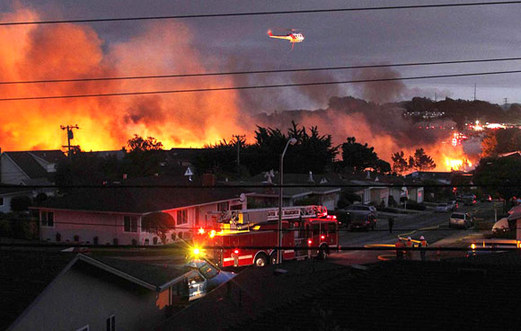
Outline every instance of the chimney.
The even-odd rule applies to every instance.
[[[216,179],[214,174],[207,173],[202,175],[202,185],[205,186],[215,186]]]

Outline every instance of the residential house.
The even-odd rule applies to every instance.
[[[59,150],[40,150],[38,151],[10,151],[2,153],[0,157],[0,177],[1,183],[17,185],[46,185],[53,183],[53,177],[56,170],[57,163],[65,158],[65,154]]]
[[[161,236],[142,221],[148,215],[165,213],[171,217],[170,229],[165,233],[166,237],[164,243],[170,243],[178,239],[190,239],[198,228],[211,226],[216,228],[220,212],[232,209],[245,209],[247,201],[240,188],[219,188],[204,186],[202,182],[196,179],[189,181],[185,178],[157,176],[153,177],[128,180],[118,185],[110,185],[99,188],[88,188],[73,190],[62,196],[51,199],[34,208],[39,211],[40,223],[40,240],[55,242],[78,242],[103,245],[144,245],[161,243]]]
[[[340,197],[341,188],[334,186],[335,184],[332,179],[334,175],[315,175],[310,172],[308,175],[304,174],[284,174],[284,184],[291,186],[283,188],[283,206],[307,205],[312,204],[325,206],[329,210],[334,210]],[[273,185],[279,183],[279,174],[272,171],[255,176],[245,182],[234,183],[236,184],[247,185],[263,185],[266,187],[257,187],[249,189],[250,192],[246,194],[249,208],[277,207],[279,203],[280,190]]]
[[[188,283],[203,276],[197,269],[187,267],[161,266],[109,258],[94,257],[81,254],[53,253],[42,251],[29,251],[1,250],[0,255],[1,264],[0,277],[3,281],[0,287],[0,329],[15,330],[147,330],[152,329],[165,320],[173,305],[189,300]]]

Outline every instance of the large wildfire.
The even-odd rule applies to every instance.
[[[328,107],[322,110],[301,112],[280,112],[270,115],[258,116],[259,109],[252,110],[251,104],[284,99],[288,107],[286,91],[223,91],[217,92],[76,98],[1,102],[0,147],[4,150],[57,149],[66,144],[66,136],[59,126],[79,124],[80,129],[75,134],[74,144],[87,151],[94,150],[120,149],[133,134],[156,137],[166,147],[199,147],[229,138],[234,134],[245,134],[251,139],[256,124],[284,128],[293,120],[306,127],[317,126],[322,134],[332,134],[335,144],[341,144],[349,136],[355,136],[357,141],[374,146],[379,157],[390,162],[392,153],[403,150],[407,155],[414,154],[415,148],[423,148],[436,162],[438,170],[457,170],[472,166],[473,161],[462,145],[454,146],[443,142],[452,133],[440,132],[426,134],[400,115],[404,110],[394,104],[385,104],[407,96],[409,91],[401,81],[383,83],[370,83],[354,87],[352,92],[366,98],[369,102],[349,97],[333,97],[348,92],[338,87],[299,88],[293,92],[310,100],[324,102],[324,95],[329,101]],[[0,82],[56,79],[197,73],[230,69],[231,60],[203,57],[194,46],[192,32],[187,25],[177,22],[145,23],[139,33],[121,41],[105,42],[91,26],[71,24],[0,27]],[[261,83],[261,78],[248,79],[238,76],[232,78],[213,77],[172,79],[124,80],[0,85],[1,98],[111,93],[138,91],[153,91],[217,87]],[[22,7],[13,12],[0,14],[1,21],[23,21],[40,19],[37,12]],[[353,78],[398,77],[396,72],[386,68],[378,70],[364,70],[353,73]],[[334,79],[335,77],[318,73],[305,77],[301,74],[292,76],[293,80]],[[269,103],[270,109],[261,109],[269,114],[278,106]]]

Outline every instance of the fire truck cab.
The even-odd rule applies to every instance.
[[[200,229],[194,239],[194,246],[205,251],[205,257],[220,267],[256,265],[260,267],[276,261],[278,249],[282,251],[282,260],[303,259],[315,257],[325,259],[331,250],[338,247],[338,224],[336,216],[327,215],[327,209],[322,206],[298,206],[294,207],[283,207],[282,214],[281,246],[279,248],[278,225],[278,208],[255,209],[232,211],[222,215],[220,222],[220,229],[206,230],[208,229]]]

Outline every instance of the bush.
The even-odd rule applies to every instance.
[[[32,202],[31,198],[30,198],[26,196],[20,196],[16,197],[12,197],[10,206],[12,211],[16,212],[27,211],[29,206],[31,206]]]

